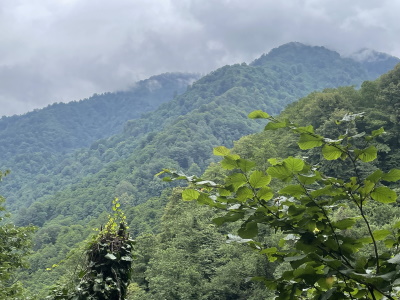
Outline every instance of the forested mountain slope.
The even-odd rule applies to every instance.
[[[129,90],[112,93],[96,94],[87,99],[65,103],[55,103],[43,109],[39,109],[25,114],[8,117],[3,116],[0,120],[0,137],[1,143],[0,148],[2,164],[16,155],[30,152],[63,153],[69,152],[74,149],[86,147],[96,140],[108,137],[121,131],[123,125],[127,120],[139,118],[144,113],[155,110],[159,105],[172,99],[177,95],[183,93],[190,84],[199,78],[198,74],[168,73],[160,75],[135,83]]]
[[[140,287],[130,299],[176,299],[194,296],[199,299],[275,299],[270,292],[256,282],[245,280],[250,276],[265,276],[270,279],[289,269],[287,265],[267,262],[268,251],[247,252],[250,248],[237,243],[235,248],[221,239],[228,232],[236,232],[237,228],[218,227],[211,230],[211,218],[221,216],[197,203],[187,203],[175,194],[182,191],[178,190],[170,197],[159,226],[160,233],[153,235],[143,235],[138,238],[139,259],[135,263],[135,288]],[[316,133],[333,139],[346,132],[355,136],[354,142],[366,148],[365,134],[384,128],[385,134],[379,136],[373,144],[378,150],[378,159],[372,164],[357,162],[358,177],[364,178],[375,172],[387,172],[394,168],[399,169],[399,123],[400,64],[395,69],[377,80],[364,82],[360,90],[349,87],[342,87],[313,93],[290,105],[278,116],[278,120],[289,120],[303,126],[312,125]],[[243,137],[235,143],[232,152],[238,154],[243,158],[256,161],[256,168],[261,171],[266,171],[271,165],[268,159],[273,158],[282,159],[289,156],[305,158],[324,174],[338,178],[345,178],[351,175],[352,165],[338,161],[324,160],[319,149],[300,150],[297,144],[298,136],[287,130],[261,132]],[[385,206],[377,201],[365,201],[364,216],[367,216],[371,230],[376,231],[394,232],[400,217],[400,209],[396,201]],[[259,233],[254,239],[261,247],[265,247],[272,251],[280,247],[281,232],[262,227],[261,220],[258,227]],[[220,183],[220,178],[230,173],[215,163],[208,168],[202,178]],[[341,203],[341,208],[334,210],[333,220],[341,220],[352,215],[361,220],[358,209]],[[346,236],[356,238],[367,232],[358,222],[352,229],[346,230]],[[144,204],[136,207],[135,213],[143,212],[149,217],[154,211],[154,199],[151,205]],[[338,124],[338,121],[351,115],[357,113],[360,117],[354,122]],[[384,182],[399,194],[400,190],[398,183]],[[146,223],[146,219],[139,218],[140,222],[132,222],[132,227],[136,228],[141,223]],[[231,219],[242,219],[235,214],[236,210],[232,208]],[[385,247],[382,242],[378,245],[380,254]],[[386,244],[393,256],[398,252]],[[190,289],[185,286],[190,282],[197,288]],[[274,181],[271,186],[278,189],[280,184]],[[275,200],[283,194],[274,193]],[[293,187],[295,182],[289,182],[288,188]],[[207,255],[203,254],[206,249],[212,249]],[[298,215],[294,209],[289,215]],[[359,255],[366,255],[364,248]],[[152,253],[148,252],[146,247],[151,247]],[[227,179],[235,184],[233,177]],[[200,240],[204,241],[201,245],[196,244]],[[246,195],[242,194],[244,204]],[[297,261],[301,256],[292,259]],[[179,274],[187,275],[180,278]]]
[[[98,226],[111,206],[111,200],[118,196],[125,207],[129,207],[127,216],[131,224],[139,224],[130,230],[137,235],[144,231],[154,231],[156,219],[168,199],[168,191],[162,192],[169,185],[153,176],[164,167],[180,169],[195,174],[200,174],[214,160],[211,156],[212,148],[219,145],[232,146],[234,141],[245,135],[258,131],[263,125],[259,122],[247,119],[247,113],[258,108],[276,115],[288,104],[316,89],[346,85],[361,85],[362,81],[368,78],[368,73],[361,64],[349,59],[343,59],[336,53],[321,47],[310,47],[295,43],[275,49],[250,65],[243,64],[223,67],[202,78],[190,86],[186,92],[139,119],[127,122],[122,133],[93,143],[90,147],[65,155],[65,159],[59,162],[40,153],[34,153],[39,159],[27,160],[10,167],[16,176],[10,175],[2,185],[2,193],[8,198],[9,206],[16,212],[15,219],[19,225],[32,223],[40,227],[35,238],[35,253],[31,259],[30,275],[25,274],[25,280],[33,290],[41,290],[63,273],[62,269],[50,274],[44,268],[60,261],[74,245],[88,235],[91,227]],[[133,208],[139,204],[146,205],[149,198],[154,205],[148,205],[149,213]],[[320,63],[324,61],[329,68],[321,69]],[[18,174],[20,168],[26,171]],[[147,214],[145,219],[140,214]],[[141,225],[138,219],[143,220]]]

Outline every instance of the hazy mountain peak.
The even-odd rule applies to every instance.
[[[252,65],[262,65],[272,60],[282,60],[286,62],[299,63],[319,59],[331,61],[336,60],[341,58],[340,54],[334,51],[328,49],[322,46],[312,46],[308,45],[298,42],[290,42],[273,49],[267,54],[262,55],[261,57],[253,61]]]
[[[399,60],[399,59],[395,57],[388,54],[376,51],[372,49],[364,48],[350,55],[349,57],[356,61],[361,62],[373,62],[384,61],[390,59],[394,59]]]

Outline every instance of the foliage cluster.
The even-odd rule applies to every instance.
[[[386,184],[400,180],[400,169],[392,169],[388,172],[377,169],[364,177],[360,172],[360,163],[368,163],[377,159],[377,148],[370,144],[374,138],[384,133],[384,129],[373,130],[371,134],[359,133],[353,134],[348,130],[336,139],[327,138],[315,133],[313,126],[299,126],[286,119],[281,122],[262,111],[254,111],[248,117],[253,118],[262,118],[270,120],[264,130],[273,130],[285,128],[299,135],[298,145],[303,151],[319,147],[325,160],[332,161],[340,159],[351,165],[352,173],[349,177],[334,177],[325,175],[317,165],[311,165],[303,158],[291,157],[281,160],[272,158],[268,160],[271,165],[266,171],[254,170],[256,162],[244,159],[222,146],[214,149],[214,154],[223,157],[221,167],[231,171],[222,184],[192,176],[188,176],[168,170],[163,171],[172,175],[163,180],[182,179],[186,180],[194,187],[183,191],[182,196],[184,200],[195,200],[201,204],[227,211],[224,215],[213,220],[218,226],[228,222],[242,221],[238,234],[242,239],[250,239],[248,243],[261,254],[266,255],[270,260],[289,263],[291,268],[276,278],[255,278],[264,282],[266,286],[277,293],[276,299],[394,299],[398,296],[400,283],[399,253],[400,233],[400,222],[388,225],[387,229],[372,230],[366,208],[371,201],[377,201],[382,205],[394,203],[397,199],[397,193]],[[266,225],[282,232],[286,237],[273,247],[251,240],[258,235],[259,225]],[[269,187],[272,178],[289,184],[275,192]],[[339,210],[351,208],[357,211],[357,215],[349,217],[338,214]],[[341,122],[351,122],[363,114],[345,115]],[[366,234],[356,236],[348,233],[355,227]]]
[[[126,299],[127,289],[131,279],[131,266],[133,258],[133,248],[134,242],[129,236],[127,229],[126,218],[120,207],[119,199],[113,199],[113,208],[114,214],[109,216],[108,222],[92,240],[87,246],[86,255],[87,256],[86,267],[81,270],[78,275],[80,281],[76,287],[66,286],[62,289],[54,290],[52,296],[47,297],[47,299],[57,299],[80,300],[87,299],[106,300],[111,299],[122,300]]]
[[[16,277],[16,272],[18,269],[27,267],[26,261],[26,257],[31,251],[31,237],[35,229],[34,227],[18,227],[11,223],[7,222],[7,218],[11,216],[8,214],[3,214],[5,210],[3,206],[5,199],[0,196],[0,277],[0,299],[17,299],[23,295],[23,287]],[[9,173],[8,171],[4,172],[0,172],[0,180]]]

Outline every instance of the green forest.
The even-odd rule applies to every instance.
[[[273,50],[252,62],[223,67],[203,77],[191,74],[164,74],[140,83],[132,91],[99,95],[78,102],[54,105],[22,116],[0,118],[1,155],[1,207],[0,234],[5,242],[0,251],[0,299],[352,299],[398,299],[400,295],[400,210],[397,203],[400,175],[400,65],[396,59],[376,65],[357,62],[324,48],[290,43]]]

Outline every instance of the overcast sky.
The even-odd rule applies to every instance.
[[[224,65],[251,61],[274,48],[291,41],[326,47],[344,54],[366,47],[400,57],[400,0],[178,0],[0,0],[0,116],[24,113],[55,102],[77,100],[87,97],[95,93],[125,89],[137,81],[159,73],[176,71],[206,73]]]

